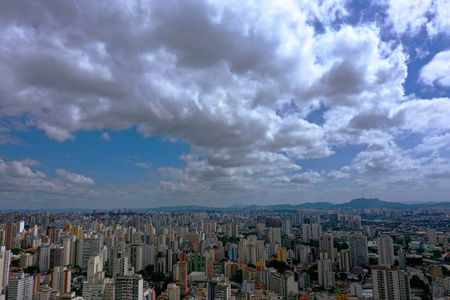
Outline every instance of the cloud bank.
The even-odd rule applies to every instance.
[[[61,142],[76,141],[76,133],[80,131],[126,130],[135,126],[142,136],[163,136],[188,142],[192,151],[182,157],[186,167],[157,169],[159,178],[151,187],[129,188],[138,200],[149,196],[174,200],[189,197],[220,204],[223,198],[258,200],[257,189],[270,200],[276,195],[287,201],[299,201],[298,192],[311,196],[318,184],[325,188],[327,182],[346,182],[350,186],[396,188],[401,195],[401,182],[423,182],[435,177],[435,196],[445,189],[446,173],[439,169],[448,162],[449,97],[425,98],[405,93],[404,85],[408,75],[408,49],[402,41],[420,34],[431,40],[449,33],[448,1],[381,1],[368,8],[366,12],[358,11],[346,1],[263,1],[256,3],[249,1],[75,1],[53,2],[28,0],[19,4],[13,1],[1,3],[0,15],[0,116],[7,119],[20,119],[26,127],[41,130],[50,138]],[[24,186],[52,186],[55,182],[45,180],[45,173],[30,170],[30,162],[3,161],[1,182]],[[448,51],[442,51],[421,69],[418,84],[448,88]],[[364,147],[347,165],[343,163],[334,169],[313,170],[302,167],[304,161],[327,159],[346,147]],[[61,168],[55,171],[66,184],[91,186],[94,194],[100,193],[93,179]],[[337,185],[316,193],[314,200],[351,195],[344,186]],[[420,141],[409,147],[401,146],[403,140],[416,135]],[[363,18],[371,10],[383,10],[372,20]],[[21,143],[5,134],[0,143]],[[111,139],[109,132],[103,132],[100,137],[107,142]],[[138,167],[149,168],[149,163],[136,163]]]

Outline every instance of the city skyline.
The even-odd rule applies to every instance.
[[[301,204],[307,202],[343,203],[361,197],[406,203],[449,201],[450,164],[450,2],[445,0],[411,1],[372,1],[368,4],[337,0],[323,1],[292,1],[232,2],[210,1],[110,1],[106,2],[74,1],[29,1],[19,3],[10,1],[0,4],[0,197],[0,209],[90,208],[97,209],[196,205],[218,207],[241,205]]]

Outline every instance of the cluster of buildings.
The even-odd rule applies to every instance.
[[[392,299],[396,300],[443,299],[450,296],[450,216],[447,210],[430,210],[401,211],[382,209],[365,209],[348,211],[306,210],[286,210],[235,210],[200,212],[189,211],[179,212],[132,211],[51,213],[47,212],[12,212],[0,214],[0,300],[9,299],[33,300],[70,299],[102,300],[115,299],[166,299],[170,300],[189,299],[278,299]]]

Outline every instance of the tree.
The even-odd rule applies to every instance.
[[[434,258],[440,258],[442,256],[442,252],[438,250],[433,250],[433,254]]]
[[[11,253],[14,255],[18,255],[22,250],[19,248],[15,248],[11,250]]]
[[[151,280],[155,282],[157,282],[164,281],[165,279],[165,275],[161,272],[156,272],[151,276]]]
[[[342,273],[339,273],[339,279],[342,281],[346,281],[348,277],[347,273],[344,272],[340,272]]]
[[[38,267],[32,266],[30,266],[25,269],[24,270],[25,273],[34,274],[36,272],[37,268]]]
[[[410,284],[411,288],[425,289],[423,288],[426,286],[424,281],[420,279],[420,277],[414,274],[410,280]]]
[[[20,265],[20,259],[15,259],[11,261],[11,266],[14,267],[19,267]]]
[[[318,279],[318,266],[319,265],[315,264],[309,268],[306,272],[309,276],[311,281],[317,281]]]
[[[77,276],[83,275],[82,274],[82,270],[80,266],[76,265],[73,269],[73,273]]]
[[[243,280],[243,271],[241,270],[237,270],[235,275],[232,280],[233,281],[238,283],[241,284]]]
[[[149,264],[149,265],[146,266],[145,269],[144,268],[146,274],[148,275],[152,275],[154,272],[154,265]]]
[[[338,251],[344,250],[349,248],[348,244],[345,242],[340,242],[334,241],[334,248],[337,248]]]
[[[276,260],[273,260],[268,263],[268,267],[272,267],[276,269],[278,272],[279,273],[283,273],[287,270],[289,270],[291,269],[285,262]]]

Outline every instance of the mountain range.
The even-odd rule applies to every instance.
[[[377,198],[357,198],[359,199],[354,199],[349,202],[338,204],[327,202],[304,203],[296,205],[288,204],[281,204],[264,206],[256,205],[245,206],[241,205],[236,205],[223,208],[191,205],[187,206],[167,206],[150,209],[153,211],[211,211],[248,210],[279,210],[302,209],[340,209],[344,210],[359,209],[381,208],[396,209],[406,209],[429,208],[436,208],[443,207],[450,208],[450,202],[432,202],[408,204],[397,202],[390,202],[381,200]]]

